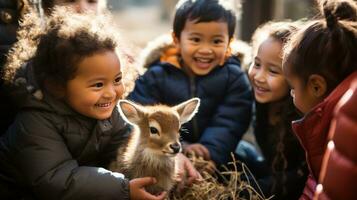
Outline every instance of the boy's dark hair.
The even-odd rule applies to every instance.
[[[327,90],[329,94],[340,82],[357,69],[357,63],[355,59],[357,52],[357,9],[356,2],[349,0],[325,0],[320,2],[321,12],[324,18],[310,22],[308,25],[293,36],[291,41],[284,52],[283,67],[286,74],[293,74],[306,82],[311,74],[318,74],[324,77],[327,83]]]
[[[195,23],[206,22],[219,21],[227,23],[228,29],[229,39],[233,38],[235,30],[236,24],[236,17],[234,13],[233,9],[228,8],[223,5],[220,0],[180,0],[177,4],[177,6],[173,24],[173,31],[176,37],[179,38],[187,20],[195,21]]]

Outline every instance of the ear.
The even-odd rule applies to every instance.
[[[186,101],[174,107],[178,113],[180,117],[180,124],[183,124],[187,122],[192,119],[198,110],[198,108],[200,104],[200,99],[198,98],[193,98],[191,99]]]
[[[173,31],[171,34],[173,42],[178,51],[180,51],[180,44],[179,39],[175,34]]]
[[[128,123],[132,125],[138,124],[140,122],[144,115],[144,108],[141,106],[130,101],[124,100],[119,100],[118,104],[119,112],[123,119]]]
[[[177,38],[176,34],[172,31],[171,33],[172,39],[175,45],[177,45],[179,42],[179,38]]]
[[[311,74],[308,80],[308,87],[311,92],[311,93],[314,97],[319,98],[324,97],[327,91],[327,84],[325,78],[320,75],[316,74]]]

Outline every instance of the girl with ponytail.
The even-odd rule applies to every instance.
[[[293,129],[300,141],[306,152],[306,157],[310,174],[307,181],[302,195],[299,199],[312,199],[316,186],[316,182],[319,178],[323,156],[327,143],[327,137],[334,109],[337,103],[346,92],[351,84],[352,81],[357,79],[357,64],[356,60],[357,50],[357,17],[356,13],[357,7],[356,2],[351,0],[325,0],[320,2],[321,19],[312,21],[294,35],[285,50],[283,61],[283,71],[291,87],[291,94],[294,100],[295,105],[305,116],[301,119],[293,122]]]

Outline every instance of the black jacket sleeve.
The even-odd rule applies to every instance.
[[[76,160],[72,158],[63,139],[54,125],[53,122],[39,112],[24,112],[19,115],[15,124],[10,130],[12,135],[8,140],[9,147],[11,150],[11,154],[13,165],[17,168],[24,183],[30,187],[35,195],[39,199],[87,199],[129,199],[129,186],[128,181],[121,174],[111,172],[102,168],[83,166],[79,166]]]

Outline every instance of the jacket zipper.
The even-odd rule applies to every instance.
[[[190,76],[190,88],[191,98],[197,97],[196,96],[196,91],[195,78],[194,76]],[[195,141],[199,139],[198,126],[197,122],[197,118],[194,117],[192,120],[193,128],[193,134]]]

